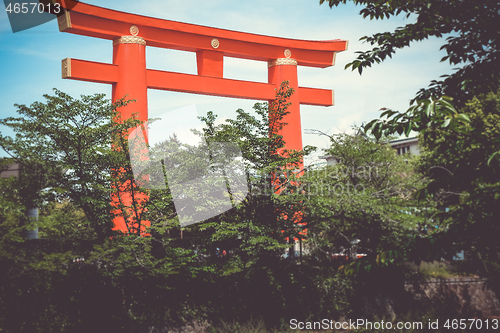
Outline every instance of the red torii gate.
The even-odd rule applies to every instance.
[[[113,63],[110,64],[66,58],[62,62],[62,78],[112,84],[112,100],[114,101],[128,94],[129,98],[137,100],[120,109],[122,116],[126,118],[137,112],[141,121],[148,120],[147,89],[155,89],[218,96],[269,101],[274,101],[276,90],[283,81],[289,81],[289,86],[296,91],[290,99],[289,113],[283,121],[289,124],[280,132],[288,149],[302,150],[302,139],[300,113],[300,104],[324,106],[332,106],[334,102],[333,91],[325,89],[298,87],[297,65],[324,68],[334,65],[336,53],[347,49],[347,40],[316,41],[300,40],[259,35],[196,25],[154,18],[121,12],[70,0],[57,0],[61,5],[62,12],[58,16],[59,31],[105,39],[113,40]],[[146,45],[156,47],[196,52],[198,75],[147,69],[145,54]],[[224,56],[268,62],[268,83],[255,82],[223,78],[223,62]],[[115,228],[127,231],[125,222],[115,222]]]

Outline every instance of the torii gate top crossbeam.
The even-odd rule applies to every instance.
[[[108,9],[70,0],[59,0],[64,8],[73,8],[58,17],[59,29],[65,32],[112,40],[119,36],[130,34],[129,29],[131,25],[140,26],[141,36],[149,46],[196,52],[202,50],[213,50],[210,43],[215,37],[220,43],[216,50],[225,56],[263,61],[271,61],[278,58],[283,58],[283,49],[289,49],[298,65],[325,68],[334,64],[336,52],[347,50],[347,41],[338,39],[325,41],[313,41],[274,37],[203,26],[137,15]]]

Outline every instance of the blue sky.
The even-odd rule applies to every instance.
[[[345,5],[331,9],[326,5],[319,6],[319,1],[289,0],[230,1],[226,0],[196,1],[153,0],[145,1],[115,0],[88,0],[83,2],[116,10],[160,18],[239,31],[290,38],[316,40],[344,39],[349,40],[349,50],[338,54],[335,66],[324,69],[299,67],[299,85],[335,90],[335,107],[301,106],[302,128],[320,130],[330,134],[348,131],[354,126],[378,117],[380,108],[385,107],[402,110],[407,108],[409,101],[419,89],[428,85],[430,81],[453,70],[448,64],[439,62],[444,53],[438,49],[444,40],[434,39],[412,44],[410,48],[398,52],[393,58],[364,72],[362,76],[349,70],[344,70],[344,65],[355,58],[355,51],[366,50],[369,46],[358,41],[360,37],[377,32],[388,31],[412,21],[401,17],[380,21],[372,21],[362,18],[359,14],[360,7]],[[82,94],[106,93],[111,98],[111,86],[102,84],[61,79],[61,60],[67,57],[78,59],[111,63],[112,53],[111,41],[59,32],[56,20],[22,32],[12,33],[6,13],[2,9],[0,16],[0,117],[16,116],[14,104],[29,104],[43,99],[42,94],[52,93],[52,88],[57,88],[76,97]],[[148,90],[149,117],[157,117],[170,111],[174,122],[176,109],[194,105],[201,116],[212,109],[221,119],[234,117],[236,109],[241,108],[250,111],[254,101]],[[146,53],[148,68],[196,74],[196,59],[194,53],[160,49],[148,47]],[[267,63],[225,57],[224,77],[231,78],[267,82]],[[324,137],[306,134],[302,136],[304,145],[313,145],[325,149],[329,141]],[[5,128],[0,128],[4,134],[8,133]],[[313,163],[314,158],[305,162]]]

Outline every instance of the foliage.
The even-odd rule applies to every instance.
[[[112,226],[110,216],[111,207],[109,202],[111,175],[116,166],[126,164],[126,156],[111,149],[111,145],[120,133],[136,125],[138,120],[131,119],[116,125],[113,119],[118,116],[117,108],[126,105],[128,101],[120,100],[113,104],[104,99],[104,95],[83,96],[79,100],[55,89],[55,96],[45,95],[46,103],[36,102],[29,107],[15,104],[21,117],[11,117],[0,120],[0,124],[11,128],[16,134],[15,138],[0,136],[0,146],[23,165],[23,172],[20,184],[20,195],[26,207],[39,207],[44,201],[69,200],[84,212],[87,219],[84,223],[90,224],[100,241],[111,235]]]
[[[205,142],[196,147],[183,144],[175,137],[149,149],[150,158],[162,160],[161,168],[149,169],[151,179],[161,179],[163,186],[144,188],[147,179],[138,179],[129,160],[138,152],[130,148],[129,129],[139,124],[136,120],[117,119],[115,107],[98,95],[75,100],[59,92],[46,104],[40,103],[21,111],[28,115],[26,125],[19,119],[1,120],[19,128],[17,138],[1,137],[3,146],[10,147],[15,158],[26,165],[20,179],[1,179],[0,184],[0,231],[0,326],[2,330],[20,332],[87,332],[91,331],[132,332],[185,326],[190,323],[211,323],[215,329],[238,331],[271,329],[286,331],[290,317],[303,321],[324,318],[336,319],[362,312],[359,294],[395,289],[403,277],[396,263],[414,256],[404,245],[415,242],[428,247],[425,231],[432,204],[412,200],[411,194],[426,183],[413,169],[414,158],[398,158],[391,148],[361,136],[336,135],[327,153],[342,160],[336,167],[322,170],[298,170],[305,174],[299,179],[295,173],[306,151],[285,151],[280,133],[290,91],[284,85],[271,107],[261,103],[254,106],[255,116],[239,109],[235,118],[217,126],[213,112],[202,118],[207,126],[200,134]],[[229,179],[230,161],[239,158],[233,147],[239,148],[248,195],[226,188],[233,197],[231,209],[204,222],[181,227],[179,213],[185,206],[177,206],[170,182],[191,180],[193,170],[205,176],[207,158],[218,161],[208,167]],[[132,221],[151,220],[146,238],[137,225],[126,234],[108,234],[104,227],[112,217],[109,196],[122,183],[124,190],[148,194],[148,204],[131,213]],[[349,248],[354,239],[360,239],[358,251],[369,255],[346,266],[367,284],[339,272],[330,261],[332,253]],[[19,221],[26,207],[40,206],[39,240],[26,240],[23,233],[27,226]],[[313,246],[312,258],[304,257],[300,265],[283,257],[284,250],[290,246],[288,239],[296,237]],[[99,122],[77,123],[87,116],[68,116],[69,106],[80,107],[103,106]],[[335,193],[320,190],[349,185],[364,191]],[[23,197],[31,181],[42,189],[40,196]],[[64,147],[61,133],[73,133],[79,140],[69,140]],[[221,142],[233,143],[230,149],[213,150]],[[37,116],[47,120],[54,129],[37,124]],[[29,139],[41,146],[35,152]],[[216,201],[206,201],[200,208],[212,205]],[[111,176],[120,177],[114,184]],[[472,125],[477,119],[470,115]],[[440,230],[428,234],[441,234]],[[105,139],[110,133],[116,136]]]
[[[212,328],[212,333],[265,333],[270,332],[266,327],[265,323],[261,320],[254,320],[248,322],[244,324],[241,324],[237,322],[228,323],[222,322],[219,328]]]
[[[285,189],[292,178],[281,177],[301,159],[303,152],[283,151],[282,136],[268,128],[280,129],[290,91],[284,87],[270,111],[264,103],[255,106],[256,117],[239,109],[237,119],[215,126],[215,117],[211,112],[204,119],[208,126],[202,134],[208,145],[218,142],[234,142],[242,152],[249,193],[230,210],[205,222],[181,228],[171,187],[143,189],[146,180],[136,179],[130,159],[135,153],[127,140],[129,129],[139,125],[135,119],[119,119],[115,109],[126,102],[111,104],[100,95],[84,96],[78,101],[56,90],[56,96],[46,96],[47,102],[17,107],[24,118],[6,118],[1,123],[10,125],[19,133],[15,138],[1,137],[2,146],[8,149],[14,158],[26,166],[20,179],[2,179],[0,185],[2,209],[0,215],[0,329],[14,332],[87,332],[91,331],[136,332],[144,330],[180,327],[192,322],[247,321],[253,316],[263,319],[267,327],[281,328],[289,316],[308,318],[317,315],[336,317],[348,312],[350,281],[330,270],[295,264],[281,256],[288,245],[286,236],[296,232],[295,220],[289,218],[298,208],[294,196],[275,193],[278,187]],[[149,200],[131,220],[148,219],[151,223],[147,237],[142,236],[138,225],[127,234],[110,232],[111,209],[110,194],[123,184],[122,190],[148,194]],[[195,170],[206,157],[207,149],[180,144],[175,137],[150,150],[151,156],[171,156],[162,163],[163,173],[183,160]],[[23,233],[26,226],[20,221],[26,206],[40,208],[39,229],[40,240],[25,240]],[[184,167],[170,173],[181,180],[190,178]],[[32,197],[23,196],[31,184]],[[121,178],[113,184],[113,176]]]
[[[18,238],[17,235],[19,232],[21,227],[17,226],[17,221],[22,215],[25,207],[20,203],[19,196],[19,192],[15,185],[16,181],[14,177],[7,178],[9,179],[0,178],[0,223],[2,244],[6,244],[2,241],[9,239],[11,240],[22,241],[22,237]],[[12,160],[8,159],[0,159],[0,171],[2,171],[12,164]]]
[[[283,192],[278,193],[275,191],[291,180],[287,178],[279,178],[278,174],[286,174],[288,169],[296,168],[304,153],[284,149],[284,141],[279,132],[285,125],[282,119],[287,113],[287,100],[293,91],[284,84],[278,91],[275,102],[268,108],[267,104],[258,103],[253,107],[256,117],[240,109],[236,111],[237,117],[219,125],[215,125],[216,117],[211,111],[201,119],[207,125],[201,134],[207,145],[214,146],[222,142],[235,145],[241,153],[242,169],[248,194],[244,197],[229,190],[234,208],[189,229],[200,236],[197,242],[199,248],[205,255],[214,256],[216,247],[227,254],[224,263],[224,271],[228,274],[247,269],[261,259],[267,257],[279,258],[287,246],[286,237],[295,231],[295,220],[291,218],[297,212],[297,207],[289,208],[294,199]],[[236,157],[231,153],[222,154],[232,159]],[[229,161],[222,160],[222,164],[227,166]]]
[[[160,295],[171,276],[182,275],[181,281],[195,274],[198,265],[190,265],[193,261],[192,251],[173,245],[167,239],[162,242],[163,257],[151,249],[158,239],[134,236],[139,230],[130,230],[132,234],[113,237],[110,197],[120,186],[124,190],[133,188],[127,141],[128,131],[139,123],[136,119],[120,119],[117,109],[128,104],[124,99],[111,104],[103,95],[83,96],[77,100],[55,89],[55,96],[46,95],[46,103],[36,102],[29,107],[17,105],[20,118],[4,118],[1,123],[12,128],[16,134],[15,138],[0,136],[0,144],[14,158],[1,162],[7,164],[16,161],[22,164],[22,173],[18,179],[1,180],[3,210],[0,219],[2,234],[0,248],[1,272],[0,297],[1,327],[15,332],[33,332],[36,326],[41,331],[59,331],[82,332],[106,330],[115,332],[133,330],[146,321],[162,320],[170,306],[178,311],[167,319],[169,323],[181,322],[183,301],[165,302],[148,315],[143,306],[145,294]],[[25,240],[23,231],[28,227],[22,218],[25,207],[40,207],[40,215],[38,223],[40,240]],[[186,311],[190,319],[194,314]],[[122,202],[122,212],[127,213]],[[27,314],[20,319],[21,312]]]
[[[498,1],[491,0],[441,1],[443,0],[405,1],[353,0],[354,4],[363,6],[360,13],[364,18],[377,19],[388,18],[402,14],[408,17],[414,17],[414,23],[409,23],[393,32],[384,32],[360,38],[374,46],[371,50],[359,53],[357,59],[346,65],[346,68],[357,69],[361,75],[363,70],[390,57],[398,50],[409,46],[411,42],[418,41],[432,37],[441,37],[449,35],[441,48],[448,54],[440,61],[448,61],[454,65],[463,65],[442,81],[433,80],[429,89],[421,89],[410,103],[410,108],[404,112],[383,108],[380,118],[372,121],[364,127],[365,131],[370,131],[378,138],[396,133],[409,135],[411,131],[423,131],[429,128],[443,127],[451,131],[463,132],[469,128],[469,120],[466,114],[457,112],[451,101],[458,107],[463,107],[467,101],[477,95],[496,92],[499,87],[500,63],[499,59],[500,47],[496,21],[500,7]],[[328,0],[330,7],[336,6],[348,0]],[[320,0],[320,4],[327,1]],[[491,155],[485,158],[495,157]]]
[[[366,124],[364,128],[366,132],[371,132],[378,141],[383,136],[387,136],[396,133],[400,135],[404,134],[408,137],[412,131],[423,132],[430,128],[434,128],[438,127],[444,129],[463,133],[468,131],[470,120],[468,115],[464,113],[459,113],[451,103],[451,98],[444,96],[438,98],[432,97],[415,102],[406,112],[400,112],[386,108],[381,109],[380,119],[375,119]]]
[[[361,252],[368,255],[345,267],[345,271],[350,273],[359,272],[361,266],[368,272],[372,269],[397,262],[401,262],[406,259],[405,245],[411,239],[422,234],[422,226],[426,224],[431,203],[420,203],[412,199],[412,194],[424,184],[420,175],[414,171],[415,158],[411,156],[397,156],[395,152],[389,145],[377,143],[362,135],[353,135],[342,134],[331,137],[331,147],[325,151],[337,160],[336,164],[306,172],[303,178],[305,191],[304,195],[308,198],[306,206],[309,242],[313,244],[318,254],[322,253],[329,259],[342,253],[351,257]]]
[[[366,18],[381,20],[402,14],[407,18],[413,17],[414,21],[396,29],[392,32],[382,32],[369,36],[365,36],[360,39],[373,45],[373,49],[363,52],[359,52],[358,58],[345,66],[361,73],[366,68],[381,62],[390,57],[399,49],[407,47],[413,42],[419,41],[433,37],[439,37],[448,36],[441,48],[447,53],[440,61],[448,61],[454,65],[463,65],[451,75],[445,76],[444,81],[432,81],[429,89],[421,89],[418,93],[416,99],[423,100],[432,96],[437,97],[447,95],[455,98],[459,106],[475,95],[497,90],[499,86],[500,63],[499,58],[500,48],[497,24],[498,13],[500,9],[500,4],[494,0],[461,0],[445,1],[439,0],[409,1],[393,0],[389,1],[375,0],[353,0],[354,4],[363,6],[359,14]],[[347,0],[320,0],[320,4],[328,2],[331,7],[347,2]]]
[[[423,274],[427,278],[444,278],[452,276],[453,272],[451,271],[450,266],[445,262],[435,261],[430,263],[426,262],[421,262],[418,268],[419,273]]]
[[[412,42],[434,37],[448,36],[441,49],[447,52],[443,60],[459,66],[455,72],[441,81],[432,81],[429,89],[421,89],[410,103],[410,108],[403,112],[384,108],[379,119],[369,122],[363,129],[378,138],[395,133],[409,135],[412,130],[421,133],[421,143],[427,152],[423,155],[420,170],[430,181],[415,194],[421,199],[428,195],[440,201],[443,212],[434,216],[435,232],[420,240],[410,243],[407,248],[426,250],[429,260],[439,255],[451,258],[455,250],[466,248],[474,253],[483,265],[483,275],[497,275],[498,249],[492,239],[498,237],[495,217],[498,189],[498,162],[500,154],[500,144],[496,127],[498,107],[493,94],[498,92],[500,71],[498,30],[495,23],[500,7],[498,1],[449,1],[433,0],[405,2],[401,1],[354,1],[363,7],[360,13],[364,18],[377,19],[388,18],[402,14],[408,18],[413,17],[414,21],[391,32],[378,33],[360,38],[373,46],[371,50],[360,52],[357,58],[345,67],[361,72],[366,68],[383,61]],[[328,0],[330,7],[348,2],[344,0]]]
[[[420,140],[425,150],[418,168],[430,181],[427,187],[421,191],[422,196],[427,195],[432,196],[438,200],[443,211],[435,216],[436,223],[446,227],[443,231],[443,239],[449,239],[448,244],[452,245],[458,249],[472,250],[484,264],[483,274],[488,275],[498,270],[497,262],[500,255],[500,249],[496,240],[500,235],[497,206],[500,198],[500,162],[494,155],[500,148],[500,118],[499,114],[500,106],[500,94],[492,93],[472,99],[461,111],[471,119],[468,132],[450,131],[440,128],[433,128],[421,133]]]
[[[456,252],[463,250],[467,251],[471,260],[480,264],[471,266],[472,272],[489,277],[492,286],[498,286],[500,249],[496,240],[499,236],[497,209],[500,182],[498,153],[500,148],[499,111],[499,94],[490,93],[473,98],[451,116],[453,120],[446,126],[444,112],[431,113],[431,117],[424,121],[419,116],[403,121],[404,117],[397,116],[385,126],[381,121],[372,122],[374,127],[380,125],[375,131],[381,132],[384,127],[389,132],[398,126],[427,123],[419,128],[420,132],[419,140],[423,153],[417,168],[429,181],[414,194],[417,199],[424,200],[431,198],[437,202],[441,212],[432,215],[432,222],[425,227],[431,232],[421,241],[408,244],[408,248],[426,255],[423,259],[430,260],[445,258],[451,259]]]

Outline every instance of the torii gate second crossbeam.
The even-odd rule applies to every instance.
[[[113,102],[127,95],[136,101],[120,109],[122,115],[125,119],[135,113],[139,113],[139,119],[145,122],[148,118],[147,97],[147,89],[155,89],[227,97],[268,101],[274,101],[276,90],[283,81],[289,81],[289,86],[296,91],[290,99],[289,113],[283,121],[288,124],[280,133],[283,137],[287,149],[302,150],[302,139],[300,113],[300,104],[324,106],[330,106],[334,104],[333,90],[302,87],[298,85],[297,65],[324,68],[334,65],[336,53],[347,49],[347,40],[313,41],[282,38],[239,32],[160,19],[121,12],[70,0],[56,0],[61,4],[62,12],[58,17],[59,31],[111,40],[113,44],[113,63],[109,64],[68,58],[62,60],[62,78],[112,84],[112,96]],[[147,69],[145,53],[146,45],[156,47],[196,52],[198,75]],[[268,83],[228,79],[223,77],[223,61],[225,56],[268,62]],[[127,231],[126,225],[119,225],[115,223],[115,228]]]

